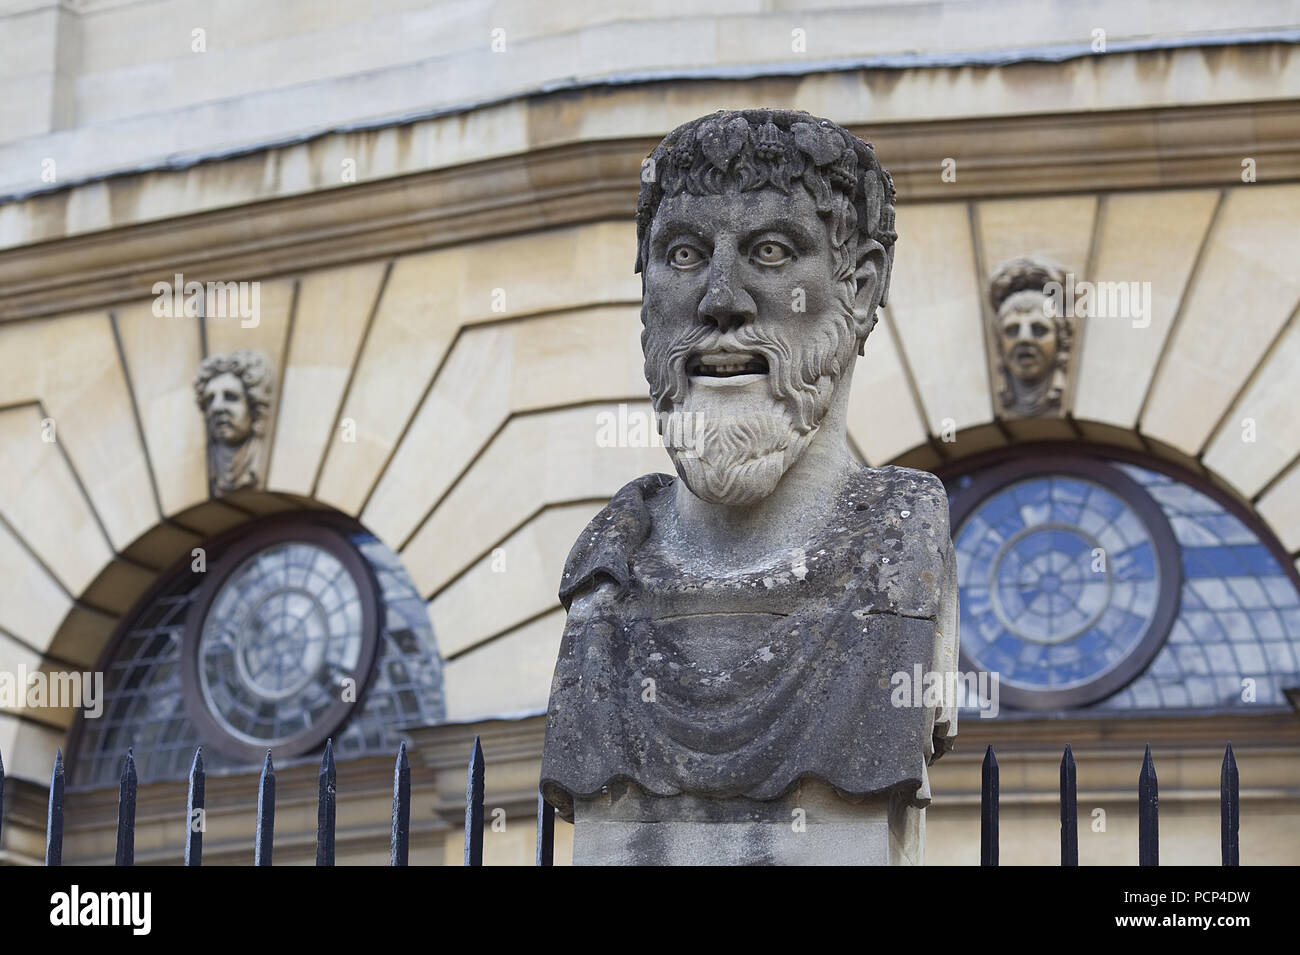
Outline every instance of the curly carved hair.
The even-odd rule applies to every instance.
[[[886,264],[880,304],[886,304],[895,241],[895,188],[889,173],[880,165],[871,146],[834,123],[794,109],[721,110],[680,126],[666,136],[644,163],[637,211],[638,243],[636,270],[640,274],[646,265],[651,224],[662,198],[682,193],[706,195],[771,188],[787,193],[800,182],[812,197],[819,213],[830,221],[832,245],[836,258],[837,278],[849,282],[865,254],[877,243],[885,252]]]
[[[260,426],[270,405],[274,381],[272,366],[268,358],[260,352],[246,349],[239,349],[229,353],[210,355],[202,360],[194,384],[196,399],[200,408],[204,409],[204,390],[210,381],[221,374],[232,373],[242,382],[249,404],[250,414],[255,427]]]
[[[1058,291],[1063,290],[1067,281],[1067,273],[1063,267],[1045,258],[1017,257],[1000,265],[990,280],[989,291],[989,300],[992,307],[991,319],[995,325],[1002,305],[1011,296],[1022,291],[1032,291],[1048,295],[1047,286],[1054,283]],[[1063,355],[1071,343],[1073,330],[1068,316],[1063,314],[1053,314],[1059,351]]]
[[[993,313],[998,312],[1003,302],[1017,291],[1031,290],[1041,292],[1048,283],[1055,282],[1063,286],[1066,280],[1065,270],[1055,263],[1043,258],[1018,257],[1010,260],[999,266],[990,280],[989,295]]]

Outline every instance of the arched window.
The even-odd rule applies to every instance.
[[[441,721],[445,716],[441,664],[425,605],[394,553],[358,525],[318,511],[263,519],[213,540],[172,568],[123,620],[104,659],[105,705],[99,719],[79,718],[69,768],[75,785],[91,787],[115,784],[127,746],[133,747],[142,782],[185,777],[196,745],[203,744],[205,763],[211,770],[257,767],[268,747],[284,758],[315,752],[332,736],[338,757],[393,753],[402,727]]]
[[[1221,710],[1286,704],[1284,691],[1300,684],[1300,581],[1284,550],[1249,512],[1207,484],[1168,465],[1119,452],[1057,448],[1026,451],[944,475],[949,491],[959,579],[962,670],[997,672],[1002,706],[1037,711]]]

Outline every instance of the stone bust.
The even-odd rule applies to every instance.
[[[542,770],[542,794],[565,818],[576,819],[575,862],[823,861],[843,832],[789,848],[770,835],[790,828],[790,812],[814,803],[839,824],[856,820],[848,801],[881,800],[890,826],[911,824],[929,798],[926,764],[949,748],[957,727],[952,706],[891,706],[890,677],[900,671],[956,668],[955,581],[945,490],[934,475],[900,467],[863,468],[850,450],[845,424],[852,372],[886,297],[895,239],[893,183],[868,144],[828,121],[790,110],[720,111],[677,128],[654,150],[644,169],[637,221],[645,372],[658,423],[677,475],[648,475],[625,486],[579,537],[564,568],[559,597],[569,612],[552,686]],[[685,829],[677,839],[662,822],[709,826],[705,850]]]
[[[269,360],[259,352],[242,349],[230,353],[210,355],[201,362],[195,382],[196,400],[204,416],[207,433],[209,492],[216,496],[244,488],[259,486],[264,477],[265,445],[267,422],[273,386],[273,371]]]
[[[990,295],[998,368],[1002,383],[999,399],[1003,413],[1009,416],[1022,417],[1060,412],[1073,337],[1069,318],[1060,306],[1066,275],[1062,268],[1046,260],[1022,257],[1007,262],[998,268],[990,282]],[[1055,283],[1056,294],[1052,294],[1051,283]]]

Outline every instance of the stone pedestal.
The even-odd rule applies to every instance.
[[[714,800],[691,796],[655,797],[634,786],[612,787],[595,797],[575,800],[574,865],[923,865],[925,810],[912,807],[897,797],[879,797],[856,800],[846,799],[824,784],[806,779],[780,799],[769,801],[742,799]]]

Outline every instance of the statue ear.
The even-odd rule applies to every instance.
[[[877,308],[885,303],[893,257],[878,241],[868,240],[858,256],[858,263],[854,274],[857,290],[854,307],[855,332],[859,343],[859,354],[863,353],[862,346],[875,324]]]
[[[884,276],[882,286],[880,305],[885,307],[888,303],[888,295],[892,274],[892,267],[894,255],[894,247],[892,244],[889,249],[885,252]]]

